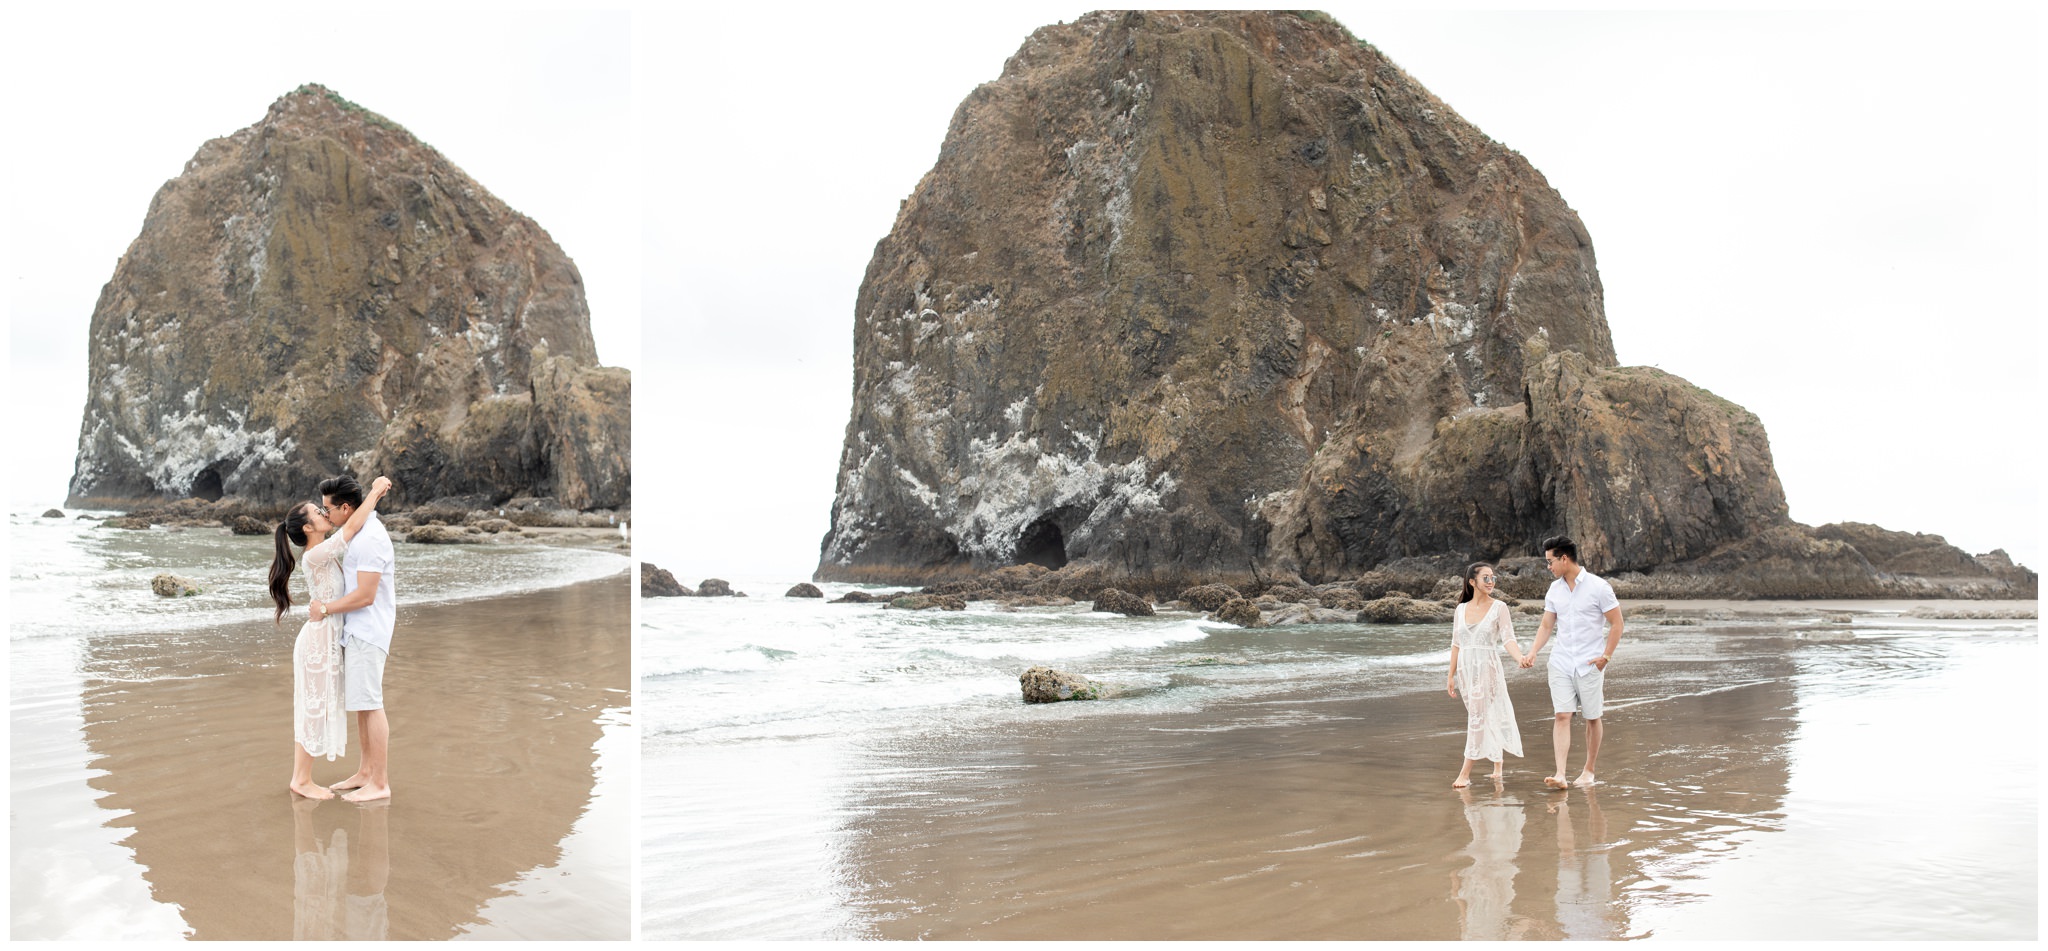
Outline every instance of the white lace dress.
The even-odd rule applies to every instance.
[[[1504,602],[1496,600],[1484,616],[1470,625],[1465,618],[1470,603],[1458,604],[1454,613],[1453,644],[1458,648],[1457,687],[1469,714],[1465,754],[1465,759],[1501,761],[1504,754],[1523,756],[1523,748],[1506,684],[1502,658],[1506,640],[1514,637],[1511,616]]]
[[[300,630],[293,649],[294,691],[294,732],[296,741],[312,756],[336,760],[345,751],[347,731],[343,691],[341,641],[343,626],[341,617],[332,616],[318,620],[308,620]],[[338,532],[305,552],[304,565],[312,599],[329,602],[343,596],[342,558],[346,550],[346,542]]]

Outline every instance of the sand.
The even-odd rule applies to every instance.
[[[1440,668],[1413,672],[1434,687],[1396,692],[1339,688],[1212,705],[1199,713],[1071,718],[1048,706],[1037,718],[987,733],[921,735],[849,750],[819,738],[778,752],[799,765],[773,783],[833,776],[816,821],[791,830],[764,828],[746,846],[704,856],[654,834],[646,840],[649,883],[677,867],[709,883],[770,882],[769,867],[803,854],[828,867],[828,890],[764,896],[712,883],[683,906],[650,889],[650,929],[719,937],[777,935],[944,939],[2037,938],[2037,630],[2034,621],[1924,621],[1886,617],[1896,606],[1862,601],[1826,607],[1860,612],[1841,643],[1805,639],[1806,628],[1825,626],[1811,603],[1669,603],[1671,611],[1697,615],[1739,613],[1697,626],[1633,626],[1610,673],[1601,783],[1591,790],[1549,791],[1550,711],[1541,669],[1511,674],[1510,686],[1528,757],[1509,760],[1505,781],[1452,789],[1462,747],[1463,707],[1442,692]],[[646,763],[647,803],[688,802],[691,786],[768,770],[707,751],[684,772],[673,762]],[[1583,760],[1583,731],[1574,729],[1573,775]],[[650,814],[642,835],[669,821]]]
[[[85,642],[78,701],[16,680],[12,783],[13,937],[378,938],[630,938],[630,793],[616,777],[630,774],[630,588],[625,573],[600,581],[485,600],[401,607],[385,688],[392,735],[392,800],[385,804],[311,803],[286,790],[291,764],[289,658],[294,625],[257,624],[194,634],[110,633]],[[359,748],[352,718],[349,755],[315,764],[315,780],[325,784],[350,775]]]

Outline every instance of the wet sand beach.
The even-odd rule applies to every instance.
[[[53,648],[15,644],[12,722],[12,936],[249,939],[629,938],[630,927],[630,585],[623,574],[603,580],[478,600],[401,607],[385,687],[391,722],[393,799],[380,805],[306,801],[285,789],[291,766],[289,661],[295,622],[248,624],[181,633],[111,632]],[[315,763],[314,780],[326,785],[352,774],[360,747],[351,715],[348,755]]]
[[[1555,793],[1541,784],[1551,767],[1549,699],[1541,668],[1509,674],[1527,757],[1508,760],[1505,781],[1452,790],[1462,748],[1463,706],[1444,694],[1442,666],[1375,672],[1373,682],[1210,704],[1199,711],[1103,716],[1093,704],[1050,704],[992,731],[927,730],[853,746],[814,736],[785,743],[778,769],[730,746],[703,746],[687,773],[651,759],[645,767],[649,927],[716,938],[755,935],[954,939],[2036,938],[2038,931],[2037,693],[2003,686],[2041,669],[2035,620],[1933,620],[1902,615],[1914,603],[1674,603],[1635,616],[1607,681],[1608,731],[1598,786]],[[749,798],[765,805],[790,786],[810,786],[811,819],[720,844],[714,856],[650,831],[688,827],[690,802],[720,802],[741,825],[756,818],[730,805]],[[826,867],[808,891],[750,899],[746,888],[794,862]],[[711,875],[679,906],[673,866]],[[1584,759],[1584,731],[1574,728],[1573,776]],[[1854,611],[1853,623],[1828,623],[1821,611]],[[1526,646],[1535,624],[1517,625]]]

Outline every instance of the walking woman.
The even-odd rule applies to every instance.
[[[1453,786],[1459,788],[1470,786],[1470,772],[1476,760],[1487,759],[1495,764],[1489,779],[1501,780],[1504,755],[1523,756],[1523,749],[1506,686],[1500,655],[1503,646],[1518,664],[1523,657],[1506,604],[1494,598],[1495,574],[1492,566],[1482,562],[1467,567],[1460,602],[1454,610],[1453,637],[1447,691],[1451,697],[1463,699],[1469,717],[1462,768]]]

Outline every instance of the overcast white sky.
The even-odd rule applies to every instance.
[[[386,12],[332,8],[79,5],[69,13],[54,4],[5,17],[5,62],[9,344],[7,500],[13,510],[63,505],[86,399],[88,330],[98,293],[141,228],[151,198],[208,141],[259,122],[272,102],[303,83],[316,82],[410,129],[512,207],[539,223],[576,263],[584,279],[600,361],[638,370],[640,216],[632,102],[630,12],[465,12],[424,3]]]
[[[2022,13],[1419,13],[1333,7],[1331,12],[1492,137],[1523,153],[1581,215],[1593,237],[1621,362],[1657,365],[1749,408],[1765,421],[1794,518],[1812,524],[1848,519],[1943,535],[1973,552],[2002,547],[2039,569],[2040,453],[2040,23]],[[637,553],[693,584],[704,576],[800,580],[816,566],[849,408],[853,298],[873,247],[936,154],[952,110],[1040,25],[1074,18],[1088,8],[1008,4],[934,14],[865,9],[780,21],[768,31],[751,12],[700,12],[641,21],[638,81],[646,108],[649,181],[645,364],[637,395]],[[682,30],[710,33],[683,58],[657,55]]]
[[[10,378],[10,504],[20,508],[61,502],[84,400],[86,328],[97,292],[140,227],[149,198],[205,140],[256,122],[276,95],[313,80],[406,125],[552,234],[585,274],[602,360],[635,369],[636,548],[680,577],[807,578],[826,528],[849,401],[853,298],[873,247],[936,154],[952,110],[1040,25],[1076,18],[1087,7],[1006,6],[763,13],[726,7],[585,14],[529,10],[501,17],[415,5],[403,18],[263,15],[40,19],[8,32]],[[2041,22],[2025,12],[1692,13],[1409,12],[1339,7],[1330,10],[1492,137],[1522,152],[1580,214],[1593,235],[1620,360],[1659,366],[1747,407],[1764,419],[1795,518],[1813,524],[1850,519],[1939,534],[1974,552],[2000,546],[2039,569],[2041,400]]]

